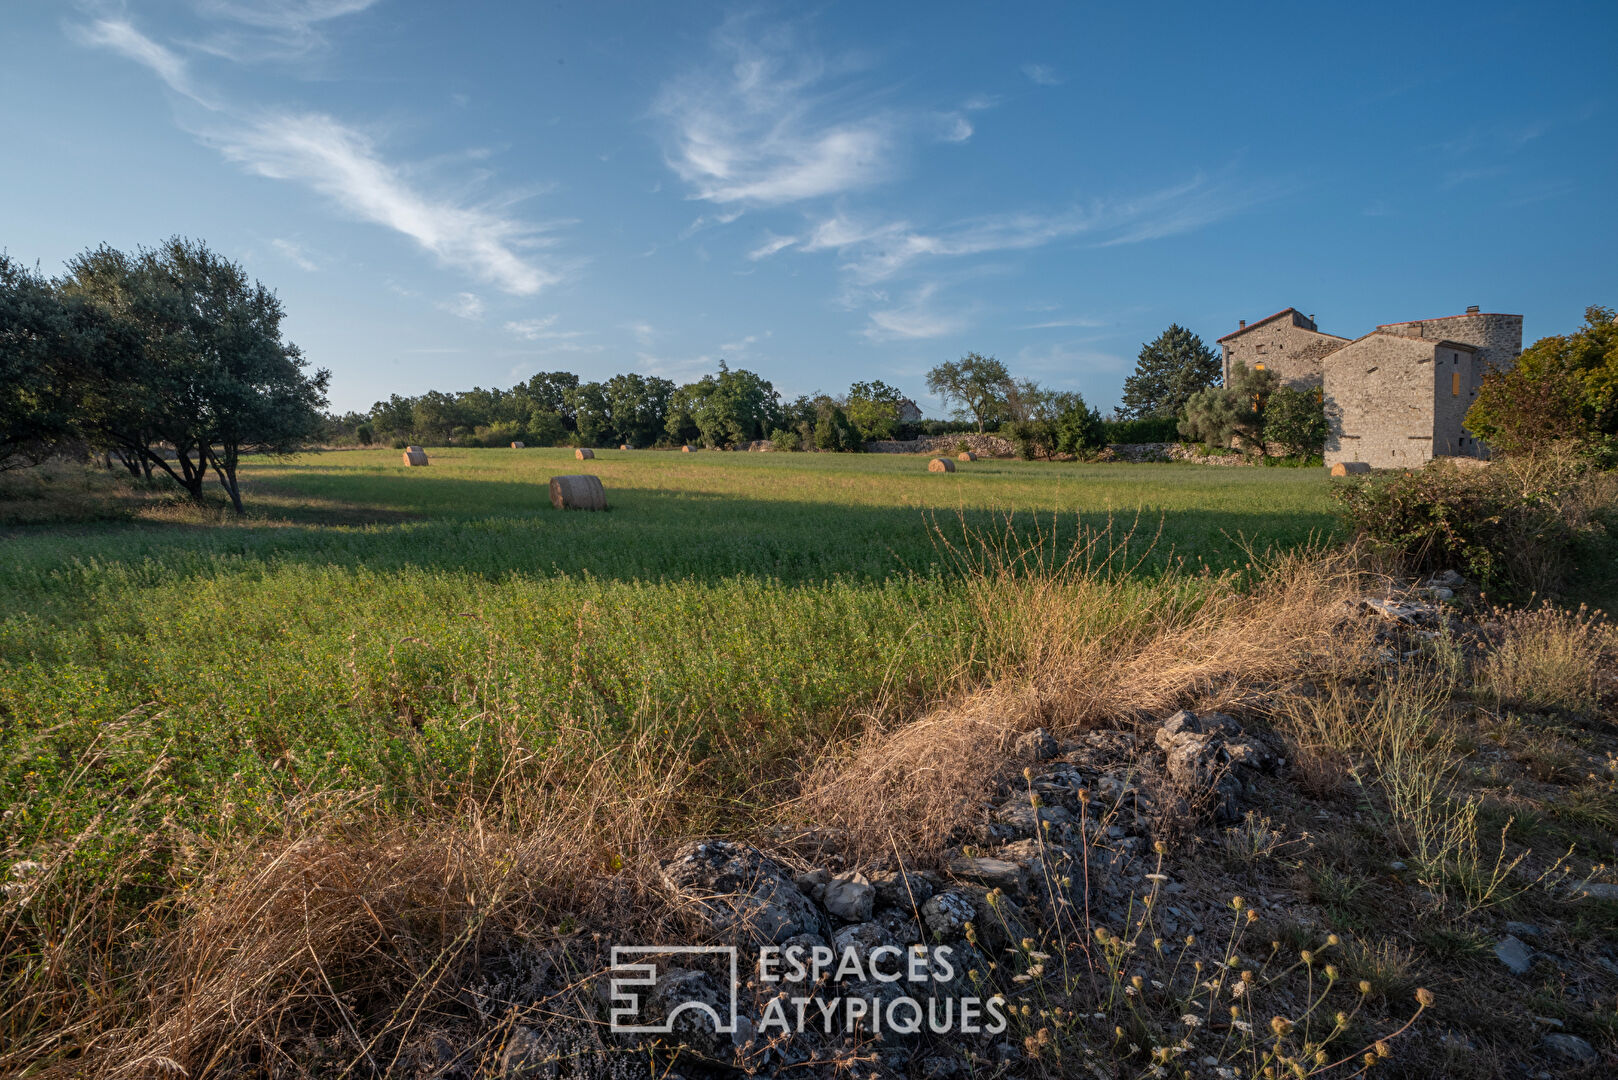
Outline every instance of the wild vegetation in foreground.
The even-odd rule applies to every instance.
[[[1394,584],[1355,557],[1308,546],[1308,523],[1325,519],[1319,478],[1291,471],[994,464],[942,478],[908,474],[915,460],[632,456],[597,463],[616,509],[593,517],[539,511],[531,478],[563,470],[541,451],[532,470],[502,454],[435,455],[433,475],[401,474],[361,455],[253,470],[249,482],[286,515],[204,530],[192,511],[135,509],[132,522],[12,530],[0,651],[6,892],[0,936],[0,1072],[60,1075],[517,1075],[696,1075],[714,1066],[672,1049],[650,1061],[606,1037],[591,982],[612,942],[699,940],[702,907],[669,886],[661,864],[684,840],[717,836],[755,845],[793,871],[917,869],[949,888],[964,856],[991,853],[1006,801],[1037,796],[1033,779],[1063,763],[1085,782],[1078,831],[1030,838],[1071,861],[1057,881],[997,894],[970,931],[986,951],[981,977],[1014,1008],[1008,1039],[909,1046],[903,1062],[857,1040],[807,1047],[792,1071],[889,1075],[1351,1075],[1359,1071],[1482,1076],[1542,1067],[1599,1073],[1603,1060],[1554,1062],[1545,1034],[1580,1040],[1610,1065],[1618,1023],[1610,870],[1618,811],[1613,628],[1584,614],[1494,610],[1467,589],[1420,628],[1359,613],[1357,602]],[[1153,734],[1177,708],[1230,715],[1282,765],[1245,777],[1234,823],[1213,820],[1207,791],[1175,788]],[[1033,760],[1013,743],[1038,726],[1049,729],[1063,762]],[[761,1044],[727,1059],[730,1070],[782,1068]],[[1495,956],[1508,935],[1528,951],[1521,974]],[[1150,508],[1133,537],[1105,512]],[[1043,511],[1009,528],[992,510]]]

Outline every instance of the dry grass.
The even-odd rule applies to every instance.
[[[1047,544],[973,536],[950,550],[970,575],[989,675],[983,688],[921,718],[890,730],[877,725],[849,746],[832,748],[804,777],[802,798],[783,809],[792,818],[846,829],[856,851],[871,857],[900,846],[914,858],[934,858],[1005,765],[1005,748],[1017,734],[1041,725],[1066,735],[1105,723],[1128,723],[1192,704],[1233,705],[1256,701],[1276,683],[1365,665],[1371,638],[1363,625],[1342,624],[1342,602],[1364,584],[1362,567],[1352,554],[1293,553],[1262,560],[1255,588],[1243,589],[1234,574],[1143,587],[1126,575],[1098,572],[1128,558],[1130,537],[1095,533],[1056,563]]]
[[[1618,649],[1618,635],[1611,624],[1581,608],[1574,613],[1549,606],[1526,611],[1499,612],[1499,643],[1483,661],[1477,679],[1498,708],[1554,709],[1580,715],[1592,714],[1598,704],[1597,681],[1604,655]]]
[[[656,855],[674,817],[690,820],[695,776],[690,753],[647,735],[608,745],[595,730],[564,731],[549,748],[509,745],[511,774],[479,801],[463,800],[437,820],[393,823],[362,793],[287,810],[299,825],[292,838],[197,853],[210,864],[201,885],[138,912],[129,926],[108,925],[123,907],[114,887],[72,898],[52,889],[49,867],[28,896],[14,896],[7,906],[5,954],[36,951],[43,962],[31,972],[11,972],[6,1025],[18,1038],[0,1050],[0,1071],[116,1077],[228,1075],[254,1060],[271,1073],[297,1071],[287,1052],[300,1036],[330,1037],[349,1065],[386,1073],[418,1027],[448,1011],[465,1014],[467,978],[482,957],[519,941],[537,948],[576,921],[655,937],[673,916],[659,895]],[[131,887],[136,867],[127,866],[119,884]],[[41,1030],[47,1014],[59,1031]]]

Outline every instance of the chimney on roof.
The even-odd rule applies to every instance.
[[[1239,328],[1245,328],[1248,322],[1244,319],[1240,319],[1239,322]]]
[[[1313,324],[1315,321],[1315,316],[1312,312],[1308,317],[1309,321]]]
[[[1469,305],[1466,309],[1466,314],[1478,314],[1481,308],[1477,305]]]

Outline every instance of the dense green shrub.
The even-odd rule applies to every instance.
[[[819,449],[825,451],[855,452],[863,449],[863,442],[858,431],[841,408],[831,404],[821,413],[814,430],[814,444]]]
[[[1274,372],[1259,368],[1250,369],[1238,362],[1232,369],[1229,385],[1204,389],[1192,395],[1186,404],[1178,430],[1189,439],[1198,440],[1211,449],[1228,448],[1234,441],[1244,449],[1260,453],[1264,451],[1265,406],[1279,384]]]
[[[1519,454],[1543,449],[1554,443],[1571,444],[1595,461],[1611,465],[1618,460],[1618,314],[1610,308],[1595,306],[1586,309],[1586,324],[1572,335],[1544,337],[1525,350],[1510,369],[1487,373],[1466,418],[1466,427],[1500,453]]]
[[[1109,444],[1169,443],[1179,441],[1178,418],[1172,415],[1131,419],[1102,421],[1102,442]]]
[[[1324,410],[1322,393],[1319,389],[1297,390],[1287,386],[1279,386],[1270,395],[1264,407],[1263,426],[1265,441],[1278,445],[1288,456],[1305,457],[1322,453],[1329,433],[1329,426]]]
[[[1484,469],[1462,468],[1441,457],[1419,471],[1382,474],[1343,482],[1334,490],[1346,521],[1373,550],[1392,555],[1417,572],[1452,568],[1492,590],[1518,596],[1562,594],[1580,576],[1585,587],[1600,588],[1618,563],[1618,475],[1586,469],[1569,454],[1499,461]]]
[[[798,431],[784,428],[775,428],[770,435],[770,440],[776,450],[782,452],[798,451],[802,449],[802,436]]]

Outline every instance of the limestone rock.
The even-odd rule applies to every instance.
[[[1582,1038],[1570,1034],[1557,1033],[1546,1036],[1541,1043],[1550,1058],[1571,1064],[1592,1064],[1598,1060],[1598,1053],[1590,1043]]]
[[[901,943],[881,924],[873,921],[849,924],[837,931],[832,938],[833,953],[840,959],[846,952],[852,952],[859,956],[863,964],[873,950],[882,947],[898,947]],[[898,966],[891,962],[883,967],[886,972]]]
[[[869,878],[875,889],[879,903],[908,911],[918,907],[926,902],[934,892],[933,884],[919,874],[899,870],[875,872]]]
[[[1021,894],[1027,890],[1027,870],[1020,864],[999,858],[963,856],[949,862],[949,870],[960,879],[993,888],[999,888],[1014,894]]]
[[[967,923],[972,922],[976,915],[975,907],[969,897],[956,890],[947,890],[936,894],[923,905],[921,912],[923,923],[930,937],[940,940],[956,940],[963,935]]]
[[[826,910],[838,918],[850,922],[865,922],[870,919],[876,898],[876,890],[863,874],[852,871],[832,878],[825,887],[822,903]]]
[[[1496,944],[1494,951],[1497,958],[1512,973],[1519,976],[1527,974],[1532,966],[1532,952],[1521,940],[1514,936],[1508,936]]]
[[[713,1056],[730,1041],[729,1033],[718,1033],[715,1019],[728,1026],[731,999],[729,993],[721,995],[719,988],[706,972],[672,969],[658,978],[650,996],[655,1016],[672,1018],[672,1037]]]
[[[1189,710],[1179,710],[1163,721],[1154,737],[1157,744],[1161,749],[1170,750],[1182,735],[1201,733],[1204,729],[1198,717]]]
[[[822,921],[814,906],[780,866],[751,846],[716,840],[690,843],[677,851],[662,871],[666,884],[695,908],[714,932],[741,932],[763,942],[778,943],[798,934],[818,932]]]
[[[1022,757],[1030,757],[1037,761],[1046,761],[1057,757],[1060,752],[1060,747],[1057,741],[1046,728],[1041,727],[1024,733],[1017,738],[1015,744],[1016,753]]]

